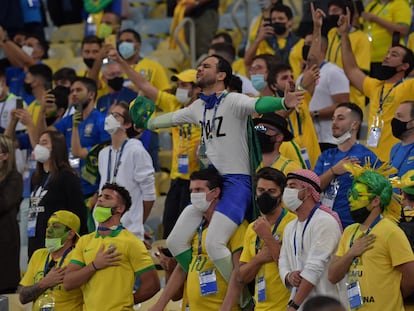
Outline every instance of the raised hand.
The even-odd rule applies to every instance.
[[[346,14],[344,15],[340,15],[339,19],[338,20],[338,29],[337,27],[338,34],[342,36],[348,34],[349,29],[351,21],[350,20],[350,11],[348,7],[346,7]]]
[[[319,8],[315,10],[314,4],[315,3],[311,2],[311,13],[314,27],[316,27],[321,28],[323,24],[323,20],[326,16],[326,14]]]
[[[304,91],[301,91],[289,92],[289,86],[290,85],[286,84],[285,91],[284,104],[286,108],[293,108],[297,110],[298,111],[299,110],[298,106],[302,103],[302,101],[304,98]]]

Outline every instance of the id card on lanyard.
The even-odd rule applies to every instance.
[[[389,89],[384,96],[384,84],[382,87],[380,92],[379,105],[376,115],[372,117],[371,123],[368,136],[367,142],[367,146],[370,147],[377,148],[382,134],[382,130],[384,126],[383,113],[383,109],[387,99],[392,91],[400,84],[405,80],[403,78],[397,82]]]

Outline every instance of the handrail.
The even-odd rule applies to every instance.
[[[190,57],[191,63],[191,68],[196,68],[196,42],[195,25],[194,21],[190,18],[186,17],[178,24],[175,30],[173,35],[176,42],[180,49],[184,55],[185,59]],[[189,37],[189,53],[184,43],[179,40],[179,31],[188,23],[189,25],[190,34]]]
[[[249,21],[249,11],[250,13],[249,6],[249,1],[247,0],[237,0],[233,6],[233,7],[230,13],[231,13],[232,19],[237,29],[243,37],[245,37],[247,30],[244,30],[241,26],[238,20],[236,13],[239,7],[244,3],[241,2],[244,2],[245,12],[246,25],[248,29]]]

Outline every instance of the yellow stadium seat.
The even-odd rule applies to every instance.
[[[72,49],[72,45],[69,43],[52,43],[49,48],[48,53],[49,58],[53,59],[55,58],[59,58],[67,60],[75,57]]]
[[[43,63],[47,65],[51,68],[52,72],[54,72],[63,67],[63,63],[65,62],[65,59],[57,58],[49,58],[51,59],[46,59],[42,60]]]
[[[83,61],[84,60],[80,57],[75,57],[63,62],[63,66],[72,68],[77,72],[84,72],[86,69],[87,68]]]
[[[53,43],[67,42],[76,41],[81,41],[84,37],[85,28],[85,24],[84,23],[80,23],[78,24],[74,24],[64,25],[60,27],[50,35],[50,42]]]

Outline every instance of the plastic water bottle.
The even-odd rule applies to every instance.
[[[46,291],[38,301],[39,311],[54,311],[55,309],[55,300],[52,291]]]

